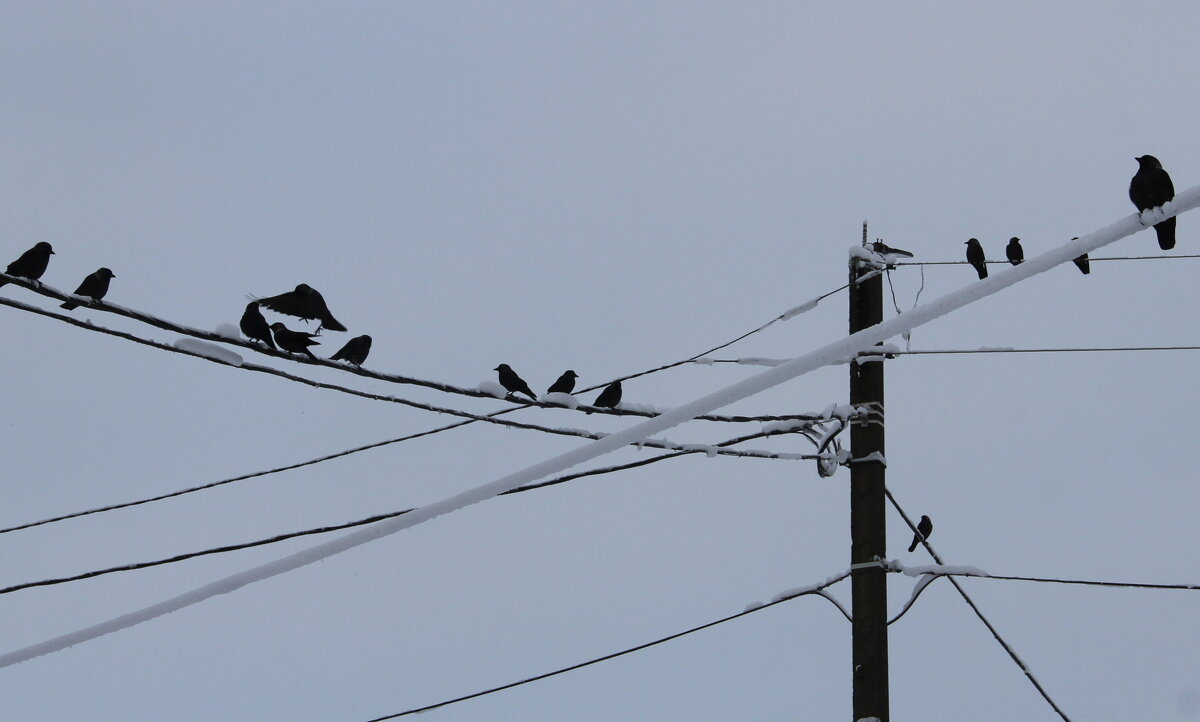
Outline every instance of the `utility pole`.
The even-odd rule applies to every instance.
[[[884,357],[880,355],[865,363],[850,363],[850,404],[856,407],[865,406],[871,411],[867,417],[852,423],[850,479],[851,511],[853,713],[855,721],[874,718],[882,722],[889,722],[888,655],[886,570],[869,564],[886,558],[884,425]],[[871,271],[852,258],[850,265],[849,308],[849,331],[853,333],[882,322],[883,308],[882,273],[859,282],[859,278]],[[863,223],[863,245],[867,243],[867,225]]]

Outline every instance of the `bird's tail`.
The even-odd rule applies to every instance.
[[[1176,218],[1172,217],[1154,226],[1157,236],[1159,247],[1163,250],[1172,250],[1175,246],[1175,234]]]
[[[67,310],[72,310],[78,307],[79,304],[71,302],[65,302],[60,305],[60,308]]]

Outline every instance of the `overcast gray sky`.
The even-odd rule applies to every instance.
[[[367,367],[470,387],[507,361],[540,392],[569,367],[588,385],[697,354],[845,282],[847,249],[869,232],[926,260],[959,260],[972,235],[997,259],[1014,234],[1032,255],[1133,212],[1126,193],[1139,154],[1159,156],[1181,191],[1200,180],[1196,138],[1199,9],[1186,4],[566,2],[510,3],[2,3],[0,74],[0,262],[45,239],[57,249],[44,282],[68,291],[101,264],[116,271],[109,300],[201,328],[237,322],[248,294],[273,295],[305,281],[319,289],[350,333],[323,335],[323,356],[360,332],[376,338]],[[695,626],[849,566],[848,472],[820,480],[810,462],[691,457],[487,502],[315,565],[118,633],[0,671],[0,697],[12,719],[363,720],[537,674]],[[948,562],[1009,574],[1156,582],[1197,582],[1194,352],[902,356],[888,365],[888,484],[910,514],[934,517],[933,542]],[[157,351],[3,308],[4,527],[218,480],[443,425],[453,420]],[[223,545],[429,503],[581,445],[578,439],[478,425],[180,498],[2,535],[1,586]],[[612,720],[847,719],[850,714],[850,625],[825,601],[806,597],[634,655],[425,715],[434,720]],[[970,580],[963,585],[1073,720],[1200,718],[1200,631],[1197,594]],[[1094,263],[1090,277],[1061,267],[915,331],[912,348],[1065,347],[1197,344],[1193,260]],[[950,586],[938,581],[890,632],[895,719],[1057,719]],[[0,654],[95,623],[319,542],[306,539],[0,597]],[[718,355],[795,357],[846,333],[845,292]],[[625,383],[629,402],[675,406],[755,372],[750,366],[688,366]],[[845,366],[823,369],[735,407],[741,413],[793,413],[847,401]],[[265,359],[300,374],[477,412],[505,406]],[[549,425],[616,431],[636,420],[533,409],[512,416]],[[922,302],[974,281],[967,266],[926,267]],[[666,434],[675,441],[712,443],[751,430],[695,422]],[[73,315],[171,343],[175,336],[81,307]],[[899,307],[912,307],[922,272],[911,266],[892,273]],[[1177,254],[1200,253],[1200,215],[1180,217]],[[1149,230],[1099,255],[1158,254]],[[891,514],[888,552],[909,563],[907,528]],[[891,607],[908,599],[913,579],[891,578]],[[0,295],[52,308],[50,300],[9,285]],[[803,439],[753,443],[754,447],[806,453]],[[596,463],[628,462],[652,453],[629,449]]]

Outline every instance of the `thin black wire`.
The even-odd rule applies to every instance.
[[[1071,721],[1049,695],[1021,659],[999,633],[957,581],[952,577],[946,577],[976,615],[980,619],[1016,665],[1020,668],[1030,682],[1044,699],[1065,722]],[[900,506],[889,489],[885,487],[884,491],[889,501],[912,531],[917,534],[916,526]],[[922,538],[921,542],[937,564],[942,565],[943,561],[926,539]]]
[[[379,514],[353,521],[287,533],[253,541],[220,546],[194,552],[189,552],[155,560],[125,564],[68,576],[23,583],[0,588],[0,596],[31,588],[49,586],[84,580],[115,573],[140,570],[183,561],[199,557],[225,553],[277,543],[300,537],[328,533],[370,524],[403,515],[414,510],[409,509]],[[513,489],[502,494],[506,495],[525,492],[552,486],[583,477],[610,473],[643,466],[660,461],[687,455],[705,453],[704,449],[687,449],[626,463],[577,472]],[[727,440],[713,446],[725,447],[739,444],[756,438],[797,433],[812,439],[801,430],[780,432],[759,432]],[[802,455],[808,459],[817,459],[818,455]]]
[[[828,580],[820,586],[755,607],[744,610],[738,613],[642,644],[569,666],[477,692],[429,705],[375,718],[368,722],[380,722],[400,717],[424,712],[524,685],[649,648],[762,610],[791,600],[810,595],[822,596],[832,601],[823,590],[848,577],[849,571]],[[835,603],[842,612],[841,607]]]
[[[1016,348],[945,349],[896,351],[889,351],[886,355],[919,355],[1008,353],[1057,353],[1080,352],[1119,352],[1152,351],[1199,350],[1200,346],[1177,345],[1175,346],[1141,346],[1119,347],[1075,347],[1022,349]]]
[[[1120,257],[1089,257],[1089,262],[1118,261],[1165,260],[1176,260],[1200,258],[1200,254],[1181,254],[1175,255],[1128,256]],[[924,266],[947,265],[968,265],[966,260],[960,261],[898,261],[888,265],[897,266]],[[1008,265],[1012,262],[1006,260],[986,260],[985,264],[996,265]]]

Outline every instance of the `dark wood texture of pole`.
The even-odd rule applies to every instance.
[[[850,434],[852,459],[851,468],[851,564],[860,564],[886,558],[884,433],[884,363],[880,355],[873,362],[850,364],[850,403],[855,406],[867,405],[872,412],[867,420],[854,422]],[[889,721],[888,654],[886,572],[880,567],[872,566],[852,571],[852,611],[853,711],[855,720],[876,718],[882,722]],[[858,278],[871,269],[862,269],[852,262],[850,273],[850,308],[849,331],[853,333],[881,322],[883,307],[882,273],[859,283]]]

